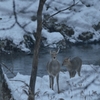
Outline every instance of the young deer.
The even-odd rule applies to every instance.
[[[52,58],[47,64],[47,71],[49,75],[49,83],[50,81],[49,85],[50,83],[50,87],[53,91],[54,90],[53,87],[54,81],[55,76],[56,78],[57,85],[58,91],[59,94],[59,76],[60,68],[60,64],[56,57],[58,53],[59,52],[53,51],[51,52],[50,50],[51,58]]]
[[[62,66],[66,66],[68,71],[69,71],[70,78],[75,76],[76,75],[76,71],[77,71],[79,76],[80,76],[80,74],[82,64],[82,60],[78,57],[76,57],[70,60],[69,58],[65,58],[62,64]]]

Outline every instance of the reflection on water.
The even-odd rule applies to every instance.
[[[58,58],[61,64],[62,62],[62,60],[66,57],[73,57],[78,56],[83,60],[83,64],[100,64],[100,46],[99,44],[97,45],[85,45],[73,46],[69,48],[67,48],[64,50],[60,50],[59,55],[58,53]],[[15,74],[19,72],[25,75],[30,75],[32,66],[33,55],[29,55],[22,53],[14,53],[10,55],[8,54],[9,55],[5,54],[0,54],[0,62],[6,63],[4,64],[7,65]],[[49,51],[49,49],[43,48],[42,48],[39,55],[39,59],[38,74],[37,72],[38,76],[42,76],[46,74],[47,74],[46,69],[46,64],[50,58]],[[13,76],[9,71],[5,69],[5,70],[9,77],[12,77]],[[66,69],[65,67],[61,67],[62,70]]]

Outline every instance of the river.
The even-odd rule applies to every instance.
[[[87,45],[82,45],[72,46],[60,51],[57,57],[61,64],[62,62],[65,57],[69,57],[71,58],[77,56],[79,56],[82,60],[84,65],[85,64],[95,64],[100,65],[100,45],[98,44],[94,45],[89,44]],[[20,73],[26,75],[30,75],[31,73],[32,65],[33,55],[29,55],[24,53],[18,52],[14,52],[11,54],[2,54],[1,52],[0,57],[0,62],[4,63],[6,66],[16,74],[19,72]],[[42,76],[47,74],[46,68],[46,64],[50,58],[50,54],[49,53],[50,49],[48,48],[41,48],[40,51],[39,58],[39,62],[37,75],[41,77],[42,77]],[[13,74],[12,76],[11,72],[4,68],[6,73],[8,76],[9,77],[13,77]],[[66,68],[62,66],[61,65],[61,70],[66,70]]]

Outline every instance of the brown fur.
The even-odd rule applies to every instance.
[[[69,72],[70,78],[75,76],[77,71],[79,76],[80,76],[81,66],[82,66],[82,62],[81,58],[77,57],[74,58],[70,60],[69,58],[65,58],[62,64],[62,66],[66,66],[66,67]]]

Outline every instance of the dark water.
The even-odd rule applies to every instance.
[[[58,53],[58,58],[60,62],[61,63],[65,57],[72,57],[79,56],[82,60],[84,65],[85,64],[97,64],[97,65],[99,64],[100,66],[100,45],[98,44],[96,45],[85,45],[73,46],[69,48],[63,49],[65,50],[60,50],[59,55]],[[33,55],[29,55],[22,53],[14,53],[12,54],[0,54],[0,62],[1,62],[8,66],[15,74],[19,72],[20,73],[26,75],[30,75],[31,73],[32,63],[33,57],[32,59]],[[49,51],[51,49],[47,48],[43,48],[40,50],[39,59],[38,74],[38,76],[42,76],[46,74],[47,74],[46,69],[46,64],[50,58]],[[6,68],[5,70],[6,74],[10,77],[14,77],[13,76]],[[61,70],[65,70],[63,69],[67,70],[66,69],[65,67],[61,67]]]

